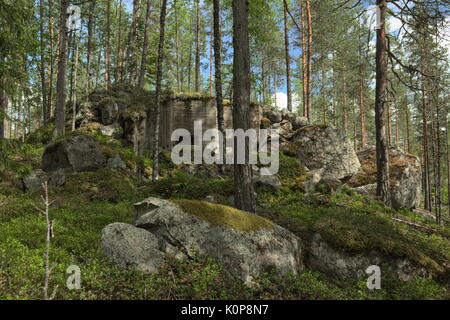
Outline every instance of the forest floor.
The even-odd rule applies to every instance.
[[[171,261],[158,274],[146,275],[134,271],[115,268],[103,255],[100,244],[101,231],[106,225],[116,222],[132,223],[134,212],[133,204],[151,196],[169,199],[203,199],[208,195],[214,195],[219,202],[230,205],[229,198],[233,192],[233,182],[230,178],[207,179],[185,173],[169,161],[167,154],[161,156],[163,179],[153,183],[143,177],[151,166],[151,161],[135,156],[130,148],[122,146],[120,142],[96,135],[102,144],[113,152],[120,152],[139,175],[127,171],[105,169],[96,172],[69,174],[65,186],[51,190],[50,197],[54,201],[49,215],[54,222],[54,236],[51,240],[50,258],[52,269],[50,283],[50,293],[56,288],[55,299],[449,299],[448,264],[450,257],[449,226],[438,228],[433,222],[407,211],[394,212],[376,201],[359,195],[348,187],[338,194],[317,193],[305,195],[299,186],[305,174],[296,159],[281,155],[281,169],[279,175],[284,187],[278,192],[259,189],[260,214],[287,228],[307,242],[318,229],[324,238],[343,250],[356,253],[377,250],[399,256],[405,256],[422,264],[446,268],[445,276],[434,280],[418,277],[411,281],[405,282],[384,277],[381,290],[367,290],[366,280],[340,279],[309,269],[297,276],[280,277],[270,273],[259,276],[256,287],[247,288],[240,282],[227,277],[221,265],[205,256],[198,256],[189,262]],[[21,178],[40,166],[46,134],[41,132],[26,143],[4,142],[0,171],[0,299],[42,299],[44,278],[45,220],[34,206],[40,204],[41,191],[23,193]],[[67,275],[66,270],[70,265],[80,266],[82,274],[82,289],[69,291],[66,286]],[[392,220],[394,214],[431,228],[438,229],[438,233],[429,233]]]

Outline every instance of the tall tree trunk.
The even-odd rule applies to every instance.
[[[53,115],[53,85],[54,63],[54,29],[53,6],[53,0],[49,0],[49,29],[50,61],[48,67],[48,76],[49,82],[48,80],[47,110],[49,120]]]
[[[117,8],[118,12],[118,22],[117,41],[116,54],[115,81],[119,82],[123,81],[123,72],[122,67],[123,61],[122,54],[123,50],[122,45],[122,0],[119,0],[119,4]]]
[[[278,92],[277,84],[278,80],[277,78],[277,74],[275,71],[274,80],[274,102],[275,108],[279,107],[277,105],[277,90]]]
[[[377,173],[377,195],[387,206],[391,206],[390,186],[389,177],[389,153],[386,136],[386,111],[387,99],[386,95],[387,91],[387,84],[386,35],[386,29],[385,21],[387,6],[387,0],[377,0],[377,4],[380,9],[380,19],[381,25],[377,32],[376,55],[376,88],[375,115],[376,137]]]
[[[210,91],[209,89],[210,95],[211,96],[213,96],[213,28],[211,25],[210,32],[210,58],[209,69],[210,67],[209,74],[209,85]]]
[[[425,204],[425,209],[432,212],[432,203],[431,190],[430,173],[429,150],[428,143],[429,135],[428,130],[429,132],[428,121],[428,110],[426,98],[426,91],[424,81],[424,79],[422,79],[421,89],[422,93],[422,110],[423,132],[423,164],[424,168],[423,173],[424,186]]]
[[[93,74],[91,73],[92,51],[92,41],[94,29],[94,18],[93,16],[96,4],[96,0],[92,0],[89,11],[88,20],[88,29],[87,50],[87,56],[86,69],[87,73],[86,90],[86,94],[87,96],[90,92],[92,87],[92,79]]]
[[[67,13],[68,5],[69,4],[68,0],[61,0],[61,6],[60,19],[59,21],[61,33],[60,36],[59,51],[58,68],[57,81],[55,115],[56,113],[56,135],[59,136],[63,135],[65,132],[65,127],[66,117],[65,113],[66,95],[66,78],[67,56],[67,34],[68,32],[66,22],[68,17]]]
[[[262,94],[262,99],[264,105],[266,102],[266,71],[264,58],[264,54],[262,54],[261,59],[261,76]]]
[[[250,60],[249,41],[248,18],[249,11],[248,4],[248,0],[233,0],[233,46],[234,50],[233,73],[233,124],[235,130],[240,129],[247,130],[250,125],[249,113],[250,105]],[[248,164],[234,164],[235,204],[237,208],[250,212],[256,212],[256,207],[254,191],[252,181],[252,166]],[[235,160],[237,157],[237,147],[235,144],[234,153]],[[249,150],[248,145],[249,141],[246,141],[246,146],[245,150]],[[249,155],[246,153],[246,161]]]
[[[198,92],[200,91],[200,38],[200,0],[196,0],[196,42],[195,63],[195,91]]]
[[[73,83],[73,87],[72,108],[72,131],[75,131],[76,127],[77,103],[77,96],[78,90],[77,92],[78,71],[79,49],[79,42],[77,38],[76,34],[74,34],[75,53],[74,60],[74,64],[73,68],[74,68]]]
[[[310,0],[306,0],[306,6],[308,22],[308,44],[307,57],[308,55],[307,64],[307,68],[308,84],[307,91],[308,109],[308,113],[307,117],[310,122],[311,122],[311,118],[312,102],[311,98],[312,86],[312,46],[313,40],[312,17]]]
[[[39,70],[41,81],[41,87],[42,107],[43,121],[45,122],[49,119],[47,91],[47,86],[45,72],[45,52],[44,29],[44,1],[40,0],[39,4],[40,14],[39,12],[40,21],[40,25],[39,29],[40,35],[40,66]]]
[[[140,13],[140,0],[133,0],[133,8],[132,23],[129,35],[127,51],[128,73],[129,80],[131,83],[135,83],[136,77],[136,72],[137,67],[136,58],[136,51],[137,33],[139,21]]]
[[[4,139],[6,138],[7,124],[7,116],[6,118],[8,111],[8,100],[7,96],[2,92],[4,91],[0,91],[0,139]]]
[[[366,132],[365,115],[364,94],[364,90],[365,86],[364,85],[364,81],[362,69],[363,67],[361,63],[360,68],[360,88],[359,86],[360,94],[359,100],[360,112],[360,124],[361,144],[361,148],[362,150],[366,149],[367,140],[366,139]]]
[[[149,28],[151,17],[151,0],[147,0],[147,5],[146,18],[144,26],[144,41],[142,50],[142,54],[140,72],[138,84],[139,87],[143,88],[145,83],[145,76],[147,65],[148,46]]]
[[[291,86],[290,63],[290,52],[289,35],[288,12],[288,8],[286,0],[283,1],[284,5],[284,25],[285,47],[285,56],[286,72],[286,76],[287,98],[287,107],[288,111],[292,112],[292,97]]]
[[[217,110],[218,130],[223,134],[225,133],[224,114],[223,96],[222,81],[222,72],[221,67],[222,61],[221,54],[222,48],[222,44],[220,22],[220,11],[221,9],[220,0],[213,0],[213,20],[214,42],[215,83],[216,99]],[[225,148],[220,156],[223,160]]]
[[[410,134],[410,116],[408,103],[407,96],[406,97],[405,109],[406,127],[406,140],[407,152],[410,153],[411,153]]]
[[[155,97],[154,118],[153,155],[153,170],[152,177],[153,181],[156,181],[159,175],[159,136],[160,114],[162,106],[161,90],[161,86],[163,73],[162,73],[164,58],[165,32],[165,28],[167,8],[167,0],[162,0],[161,10],[160,15],[160,35],[158,51],[156,71],[156,93]]]
[[[111,38],[110,34],[111,28],[111,0],[106,0],[107,4],[106,11],[106,30],[105,57],[105,79],[106,87],[108,90],[111,86]]]
[[[174,0],[174,5],[173,5],[175,13],[175,38],[176,36],[175,42],[176,48],[175,52],[176,56],[176,74],[177,88],[178,92],[182,92],[182,85],[180,67],[181,64],[180,59],[180,43],[179,26],[178,5],[178,1]]]
[[[309,88],[308,82],[307,53],[307,41],[306,18],[305,9],[304,5],[303,0],[301,0],[301,38],[302,60],[302,71],[303,93],[303,116],[307,118],[309,113],[308,108],[308,86]]]

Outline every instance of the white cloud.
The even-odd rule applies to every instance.
[[[276,100],[278,109],[283,110],[287,109],[287,94],[283,92],[277,92],[276,95]],[[293,108],[295,112],[297,108],[301,107],[302,101],[301,97],[297,94],[295,92],[292,96],[293,104]],[[274,96],[271,97],[274,98]]]

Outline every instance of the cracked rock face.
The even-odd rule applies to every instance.
[[[119,265],[136,265],[141,270],[148,272],[155,272],[157,268],[146,268],[141,266],[146,265],[152,266],[161,264],[160,257],[170,254],[180,259],[191,256],[196,252],[210,256],[223,265],[228,272],[248,285],[252,284],[253,276],[271,270],[275,270],[282,274],[299,274],[303,268],[301,240],[290,232],[279,226],[274,224],[269,228],[263,228],[252,231],[237,231],[230,227],[226,226],[215,225],[183,210],[177,205],[170,201],[154,198],[149,198],[135,205],[136,211],[135,226],[120,227],[127,230],[127,237],[123,236],[123,232],[116,234],[109,231],[117,228],[117,224],[107,226],[102,233],[102,244],[106,255]],[[151,256],[155,257],[154,263],[149,261]],[[152,253],[147,256],[147,251]]]

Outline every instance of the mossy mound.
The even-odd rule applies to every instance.
[[[67,175],[65,186],[54,191],[58,194],[63,195],[80,195],[90,200],[102,200],[116,203],[124,199],[129,198],[129,195],[136,191],[137,186],[137,182],[135,177],[125,170],[109,169],[103,169],[93,172],[86,172]]]
[[[267,203],[269,208],[263,215],[292,232],[307,242],[311,241],[314,234],[319,233],[330,246],[353,255],[374,252],[392,257],[406,258],[423,267],[438,277],[444,277],[450,260],[450,246],[448,240],[438,234],[428,234],[412,228],[407,225],[397,223],[391,220],[393,211],[376,201],[358,194],[351,189],[345,187],[343,192],[332,196],[327,196],[319,194],[310,194],[306,196],[300,193],[284,192],[277,194],[271,194],[261,195],[261,200]]]
[[[214,226],[220,226],[227,227],[239,232],[243,232],[256,231],[264,229],[272,229],[274,224],[270,221],[257,215],[252,214],[230,207],[217,204],[214,204],[202,201],[188,200],[174,200],[173,202],[186,212],[195,216],[200,219],[209,223]]]
[[[304,184],[307,179],[307,173],[305,168],[300,162],[300,161],[292,157],[287,156],[280,152],[280,166],[278,176],[281,181],[283,186],[295,191],[304,191]]]

